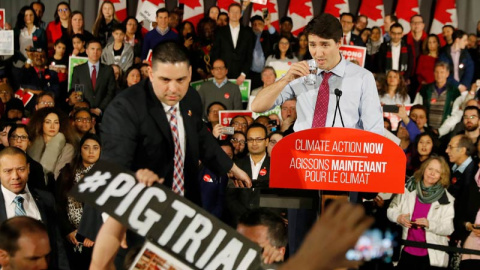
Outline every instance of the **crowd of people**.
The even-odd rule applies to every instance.
[[[26,263],[15,257],[27,245],[20,242],[25,231],[41,252],[32,256],[41,269],[88,269],[100,229],[104,223],[124,249],[128,243],[122,243],[125,232],[117,223],[67,194],[100,158],[113,161],[137,173],[138,177],[149,182],[161,182],[200,206],[262,247],[265,263],[282,262],[288,258],[285,268],[309,255],[308,245],[316,245],[313,235],[321,236],[316,225],[309,236],[297,223],[304,212],[282,208],[259,208],[261,191],[269,187],[271,151],[281,139],[294,132],[313,127],[325,126],[334,119],[332,102],[325,108],[323,124],[316,125],[317,109],[308,88],[297,90],[304,82],[295,79],[304,73],[307,60],[325,61],[318,69],[367,77],[345,78],[343,84],[354,85],[367,97],[358,102],[353,95],[343,97],[353,106],[343,107],[347,127],[360,128],[381,134],[387,132],[395,134],[407,158],[405,185],[405,193],[391,196],[358,194],[352,202],[363,204],[376,223],[398,232],[404,240],[480,250],[480,93],[480,22],[474,35],[446,24],[441,35],[426,34],[422,15],[413,15],[410,20],[411,31],[406,33],[395,15],[385,15],[384,34],[379,27],[368,28],[367,17],[344,13],[336,19],[342,33],[317,32],[314,22],[296,37],[292,32],[292,18],[281,17],[279,30],[272,26],[270,16],[252,16],[250,26],[242,25],[243,5],[230,4],[227,14],[214,5],[197,24],[182,20],[182,11],[158,8],[152,30],[147,31],[133,15],[121,22],[116,17],[113,2],[103,1],[91,32],[85,30],[83,13],[71,10],[67,2],[58,2],[53,20],[47,24],[44,20],[45,5],[39,1],[21,8],[14,24],[14,56],[0,56],[0,177],[1,181],[0,208],[0,265],[9,269],[27,269]],[[480,269],[479,255],[446,252],[424,247],[403,246],[395,259],[397,269]],[[333,46],[350,45],[366,47],[365,70],[334,54],[320,60],[319,47],[329,45],[322,38],[334,41]],[[258,97],[251,106],[254,111],[264,112],[278,105],[277,113],[265,113],[255,118],[242,115],[233,116],[228,126],[220,122],[219,111],[246,109],[239,86],[247,79],[251,80],[251,96]],[[167,55],[156,46],[174,41],[182,51],[179,55]],[[374,115],[382,105],[395,105],[397,109],[381,122]],[[75,67],[69,84],[68,76],[69,56],[86,57],[86,62]],[[172,124],[186,126],[164,138],[157,136],[155,127],[169,131]],[[198,91],[188,87],[189,82],[205,79]],[[167,94],[167,90],[176,86],[186,90],[182,94]],[[17,250],[8,245],[8,241],[19,241]],[[346,266],[333,263],[332,258],[322,258],[332,266]],[[180,173],[173,169],[178,163],[185,170]],[[321,215],[336,219],[329,210]],[[317,74],[332,85],[325,73]],[[318,221],[328,228],[326,217]],[[173,153],[158,156],[169,148]],[[34,219],[22,219],[15,216],[28,216]],[[167,46],[163,50],[177,52]],[[160,113],[167,117],[154,118]],[[328,18],[317,21],[329,23]],[[103,234],[99,239],[110,239]]]

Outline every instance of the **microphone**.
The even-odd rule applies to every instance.
[[[341,122],[343,127],[345,127],[343,120],[342,114],[341,113],[340,106],[339,102],[342,95],[342,91],[337,88],[334,91],[334,92],[336,96],[336,105],[332,127],[334,127],[336,119],[336,114],[338,110],[340,116]]]

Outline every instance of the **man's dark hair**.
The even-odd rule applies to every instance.
[[[458,29],[456,31],[455,29],[452,35],[452,40],[455,41],[458,37],[459,39],[464,38],[462,37],[468,34],[462,30]]]
[[[237,115],[233,117],[230,122],[230,126],[233,124],[234,120],[238,118],[242,118],[247,122],[246,118],[244,116],[240,115]]]
[[[161,13],[167,13],[169,17],[170,13],[166,8],[160,8],[158,9],[157,9],[156,13],[156,17],[158,17],[158,14]]]
[[[24,129],[27,134],[29,140],[31,140],[30,134],[28,132],[27,126],[24,124],[19,124],[15,123],[15,124],[11,126],[11,128],[8,133],[8,139],[10,140],[13,135],[14,132],[18,129]]]
[[[55,102],[55,96],[53,92],[47,91],[48,92],[43,92],[37,95],[36,99],[36,103],[37,105],[40,101],[42,97],[43,98],[45,96],[50,96]]]
[[[159,44],[153,49],[152,58],[152,67],[153,69],[158,62],[163,63],[168,63],[172,64],[184,62],[190,67],[190,62],[187,54],[185,51],[184,47],[175,42],[171,41],[166,41],[168,42],[163,42]]]
[[[227,64],[226,63],[223,59],[220,58],[216,59],[214,62],[213,60],[212,67],[213,69],[213,64],[217,61],[222,61],[222,63],[223,63],[225,68],[228,70]]]
[[[255,122],[251,124],[248,128],[246,134],[248,134],[249,130],[250,130],[254,128],[260,128],[264,131],[265,137],[266,139],[268,135],[268,133],[267,129],[264,125],[257,122]],[[267,116],[268,120],[270,119]]]
[[[473,110],[477,112],[477,116],[479,116],[480,118],[480,108],[479,108],[475,106],[468,106],[464,109],[464,113],[468,110]]]
[[[309,22],[305,28],[304,32],[308,35],[315,35],[321,38],[326,39],[333,39],[335,43],[339,43],[343,35],[342,27],[338,19],[332,15],[327,13],[324,13],[317,16]]]
[[[287,230],[282,218],[278,215],[274,213],[269,210],[262,208],[258,208],[250,210],[242,215],[239,219],[238,225],[239,224],[250,227],[262,225],[268,227],[268,238],[272,246],[277,247],[286,247],[288,240],[287,234]]]
[[[91,39],[85,44],[85,48],[88,48],[90,44],[96,43],[101,45],[101,44],[100,40],[96,39],[97,38],[93,38]]]
[[[448,71],[450,71],[450,68],[448,63],[441,61],[437,61],[434,66],[434,70],[438,67],[443,67]],[[438,44],[440,44],[439,42]]]
[[[476,149],[475,146],[469,137],[465,135],[460,135],[460,136],[457,147],[460,148],[465,147],[466,150],[465,155],[467,156],[471,156],[475,153]]]
[[[239,3],[235,2],[233,2],[233,3],[229,5],[228,10],[229,12],[231,8],[236,6],[236,7],[240,8],[241,11],[242,7]]]
[[[423,22],[423,18],[420,14],[416,14],[412,16],[411,15],[410,22],[411,24],[413,20],[415,17],[418,17],[422,19],[422,23]]]
[[[10,147],[12,146],[4,148],[1,152],[0,150],[0,159],[5,156],[8,156],[21,155],[24,157],[26,162],[28,163],[27,161],[27,157],[24,151],[16,147]]]
[[[231,140],[220,140],[219,143],[220,147],[225,146],[230,147],[232,152],[234,152],[234,148],[231,142],[229,141]]]
[[[345,13],[341,13],[340,16],[340,20],[345,16],[350,16],[352,18],[352,22],[355,23],[356,21],[356,16],[354,14],[347,12],[343,12]]]
[[[393,24],[390,26],[390,32],[392,28],[401,28],[403,33],[404,29],[403,26],[399,23],[398,22]]]
[[[260,21],[264,22],[264,20],[262,16],[258,15],[255,15],[250,18],[250,23],[252,23],[252,24],[256,21]]]
[[[73,112],[73,120],[75,120],[78,113],[83,112],[87,112],[90,116],[91,118],[92,116],[92,115],[90,111],[88,109],[84,108],[81,108],[79,109],[71,112]]]
[[[121,33],[124,33],[125,35],[126,31],[126,27],[122,24],[118,23],[120,24],[116,24],[112,26],[112,33],[119,30],[123,32]]]
[[[211,107],[215,105],[219,105],[223,107],[225,111],[226,109],[226,107],[223,103],[219,102],[213,102],[209,104],[207,108],[207,113],[211,113],[210,112]]]
[[[35,4],[39,4],[41,6],[43,14],[45,11],[45,7],[44,3],[43,3],[39,1],[34,1],[36,2],[32,2],[30,5],[31,9],[32,7],[32,10]]]
[[[85,36],[82,34],[74,34],[71,39],[74,40],[72,39],[77,38],[79,39],[83,42],[85,42]]]
[[[442,31],[444,28],[451,28],[453,32],[454,30],[455,32],[455,28],[451,25],[445,25],[442,27]]]
[[[10,256],[14,256],[16,252],[19,248],[18,243],[18,239],[21,237],[22,233],[37,233],[42,232],[47,234],[47,230],[44,224],[40,221],[30,217],[26,216],[18,216],[5,220],[0,226],[0,249],[5,250]]]
[[[280,24],[284,24],[283,23],[288,21],[289,22],[292,24],[293,24],[292,18],[287,16],[285,16],[280,19]]]
[[[217,18],[217,21],[219,17],[222,16],[226,16],[227,20],[227,23],[229,23],[229,18],[228,13],[224,12],[220,12]]]

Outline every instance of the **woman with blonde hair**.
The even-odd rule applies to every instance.
[[[112,29],[114,25],[119,24],[118,20],[115,13],[115,7],[111,1],[104,1],[101,6],[92,30],[94,37],[100,40],[102,46],[103,48],[107,44],[109,39],[112,35]]]
[[[387,211],[387,216],[389,220],[403,227],[402,239],[411,241],[448,246],[448,237],[454,230],[453,217],[454,219],[454,197],[450,195],[446,189],[449,185],[450,181],[450,169],[444,158],[439,156],[432,156],[424,162],[421,166],[407,182],[404,194],[399,194],[394,197]],[[404,246],[402,250],[397,269],[414,269],[418,270],[427,269],[444,268],[448,266],[449,257],[447,253],[439,250],[414,247],[408,246]]]

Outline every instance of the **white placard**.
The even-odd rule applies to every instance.
[[[144,21],[155,22],[156,20],[156,11],[158,10],[158,6],[148,1],[144,1],[141,6],[138,12],[136,17],[139,22]]]
[[[13,55],[14,53],[14,34],[13,30],[9,30],[3,31],[4,30],[0,31],[0,55]]]

